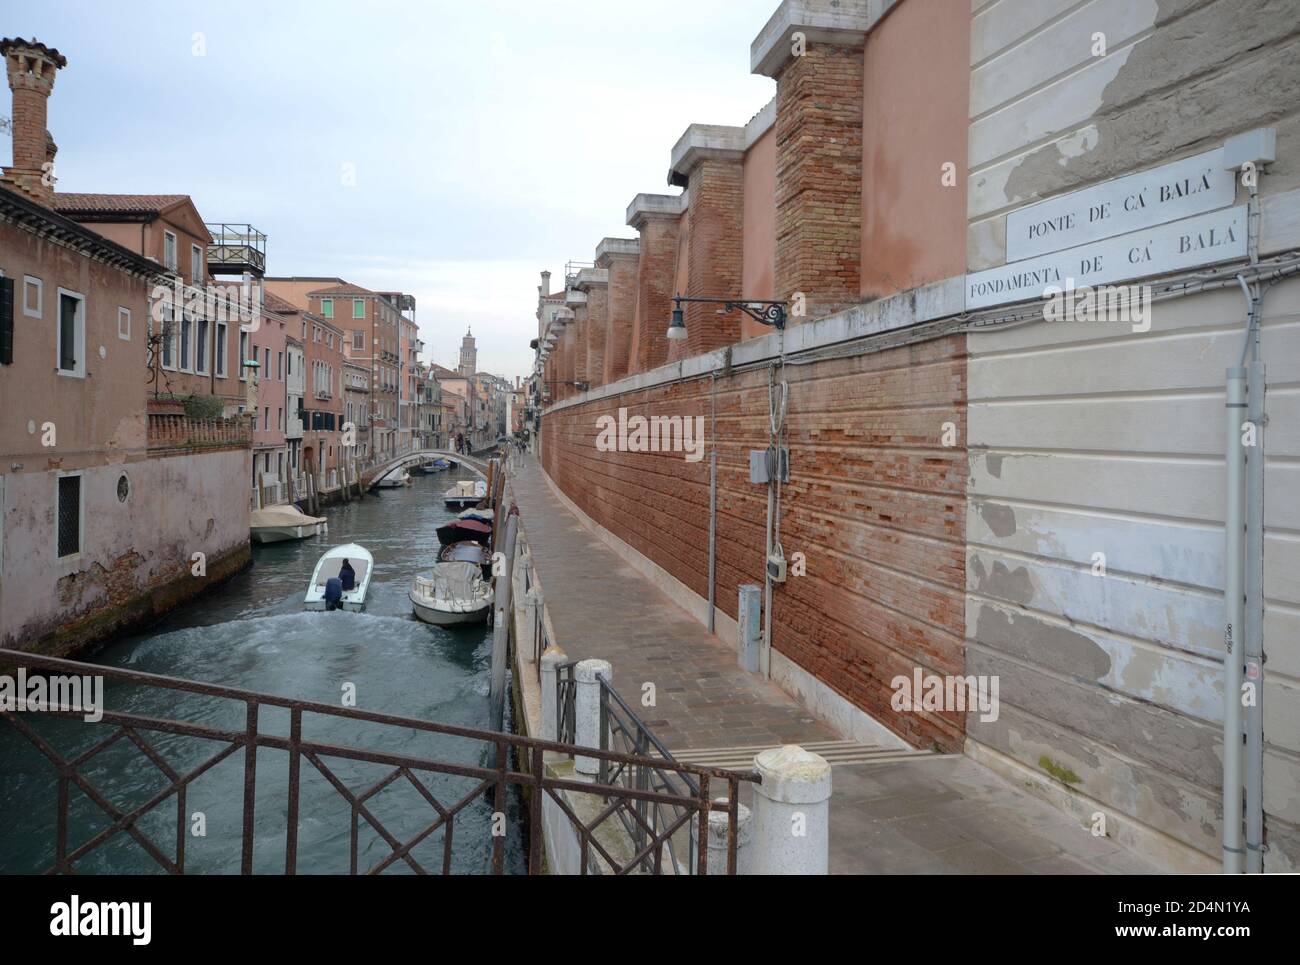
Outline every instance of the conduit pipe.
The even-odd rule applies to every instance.
[[[1226,370],[1225,447],[1227,500],[1225,510],[1225,613],[1223,843],[1225,873],[1241,873],[1243,858],[1247,873],[1263,872],[1263,648],[1262,644],[1263,610],[1264,437],[1266,369],[1261,356],[1260,324],[1262,293],[1258,283],[1252,288],[1241,274],[1235,278],[1247,300],[1247,331],[1239,366]],[[1244,843],[1242,847],[1242,740],[1243,686],[1248,687],[1251,698],[1244,710],[1245,724]],[[1243,535],[1242,504],[1245,516]]]
[[[1226,369],[1225,426],[1226,496],[1225,521],[1225,577],[1223,757],[1223,872],[1229,874],[1241,874],[1244,865],[1242,793],[1242,716],[1241,692],[1243,671],[1242,645],[1245,604],[1243,587],[1244,537],[1243,502],[1244,472],[1242,429],[1247,407],[1245,401],[1245,370],[1239,366]]]

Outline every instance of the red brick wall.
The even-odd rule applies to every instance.
[[[672,307],[671,298],[677,263],[678,221],[676,217],[648,216],[639,229],[640,255],[638,261],[637,296],[637,340],[633,372],[639,372],[654,368],[667,362],[669,341],[665,336]]]
[[[635,310],[638,257],[634,255],[616,254],[607,256],[600,265],[609,271],[607,318],[607,337],[604,355],[604,381],[609,382],[622,378],[629,373],[634,314]]]
[[[789,299],[796,290],[805,294],[810,319],[860,300],[862,174],[863,48],[818,44],[809,44],[805,55],[792,58],[778,78],[776,134],[776,286],[778,298]]]
[[[958,439],[965,439],[965,337],[951,336],[865,355],[788,367],[791,480],[782,490],[781,540],[787,559],[805,553],[808,572],[775,589],[774,647],[913,744],[959,751],[965,724],[960,713],[897,713],[890,708],[890,679],[921,666],[926,673],[964,673],[965,501],[967,467],[965,450],[941,446],[942,423],[955,422]],[[748,482],[748,450],[768,446],[766,368],[718,379],[712,403],[717,431],[711,430],[709,379],[654,387],[546,414],[543,420],[545,470],[584,512],[700,595],[707,598],[709,461],[687,462],[680,453],[597,452],[597,418],[626,406],[630,415],[702,415],[708,441],[716,438],[719,478],[716,598],[721,609],[734,618],[739,584],[762,582],[766,488]]]
[[[604,357],[608,320],[608,286],[604,284],[591,284],[588,288],[586,359],[588,382],[593,387],[604,383],[605,361]]]
[[[686,241],[689,253],[685,294],[696,297],[726,297],[742,295],[743,171],[742,160],[720,160],[706,159],[696,165],[689,177],[690,202],[687,214],[689,228]],[[740,339],[742,313],[734,311],[726,315],[717,315],[718,306],[688,303],[685,314],[688,334],[682,355],[691,356],[732,344]]]

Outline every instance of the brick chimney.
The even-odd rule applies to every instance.
[[[53,161],[58,148],[47,129],[47,102],[53,87],[57,70],[66,65],[66,57],[34,39],[30,42],[20,38],[0,40],[0,56],[4,57],[9,86],[12,92],[12,120],[13,166],[4,169],[0,180],[42,204],[50,205],[54,191]]]

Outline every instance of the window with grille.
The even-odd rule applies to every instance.
[[[58,482],[58,557],[64,557],[78,553],[80,548],[81,477],[77,475],[59,477]]]

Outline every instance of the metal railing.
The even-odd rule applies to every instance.
[[[572,744],[576,742],[576,686],[575,669],[577,661],[573,660],[557,665],[556,681],[557,695],[556,707],[557,715],[556,735],[559,742]]]
[[[271,749],[289,754],[285,809],[284,874],[295,874],[298,866],[302,774],[305,761],[350,806],[350,873],[377,874],[401,862],[418,874],[428,873],[414,849],[442,831],[441,874],[451,873],[453,829],[457,817],[482,797],[496,813],[507,814],[507,790],[512,786],[530,789],[527,871],[536,875],[542,868],[542,809],[544,798],[552,799],[579,837],[582,874],[588,873],[593,852],[616,874],[663,871],[662,853],[675,833],[695,819],[700,839],[706,841],[709,812],[727,812],[730,821],[731,873],[735,866],[736,790],[744,774],[497,732],[446,725],[409,717],[331,705],[154,674],[0,649],[0,666],[24,668],[29,676],[42,672],[102,677],[107,680],[231,701],[242,725],[227,727],[100,708],[102,717],[85,721],[83,709],[64,706],[45,710],[0,709],[0,717],[37,748],[55,769],[58,807],[52,863],[45,873],[75,873],[79,861],[119,834],[128,836],[167,873],[182,874],[186,871],[187,792],[197,779],[237,753],[243,758],[240,872],[253,873],[258,790],[258,750]],[[307,739],[303,727],[320,725],[320,719],[370,724],[479,741],[493,766],[481,766]],[[119,807],[82,772],[88,763],[113,745],[135,749],[163,775],[166,784],[141,803]],[[679,782],[611,783],[596,791],[613,802],[588,821],[580,818],[562,793],[593,794],[592,783],[547,775],[544,754],[548,752],[571,755],[577,752],[600,761],[610,774],[635,773],[640,769],[677,774]],[[374,801],[386,788],[410,784],[432,811],[432,820],[403,841],[381,823]],[[82,721],[84,725],[112,731],[74,756],[61,753],[41,732],[36,720],[50,716]],[[643,846],[628,860],[620,862],[600,840],[603,822],[620,811],[642,829]],[[145,734],[192,738],[217,750],[187,769],[174,768]],[[69,802],[75,788],[107,816],[109,823],[80,842],[70,841]],[[150,814],[174,797],[176,809],[175,844],[165,847],[146,834]],[[386,774],[361,789],[346,784],[338,762],[367,762],[385,766]],[[453,801],[441,802],[427,786],[429,775],[450,775],[472,780],[469,790]],[[381,839],[388,851],[362,870],[360,832],[363,823]],[[287,734],[264,730],[264,707],[288,711]],[[504,835],[491,833],[490,873],[505,872]],[[710,778],[726,780],[731,790],[730,805],[709,798]],[[662,826],[638,818],[642,815],[673,814]],[[695,872],[706,873],[707,849],[699,849]],[[528,764],[526,770],[511,766],[511,756]],[[375,747],[389,746],[390,740],[376,740]],[[313,808],[316,821],[324,812]]]
[[[607,789],[620,788],[654,792],[673,797],[700,797],[702,788],[691,775],[677,770],[672,755],[605,679],[599,677],[601,750],[612,750],[636,759],[639,763],[599,762],[599,783]],[[696,836],[691,834],[688,822],[690,814],[677,805],[643,798],[622,798],[612,793],[617,805],[616,812],[641,861],[643,871],[658,874],[661,870],[662,852],[647,853],[646,845],[652,840],[663,840],[672,874],[688,874],[696,865]],[[753,780],[753,775],[729,778],[726,800],[729,811],[729,873],[734,875],[736,814],[740,780]],[[655,756],[663,760],[659,765],[648,761]]]

